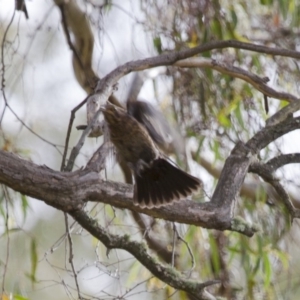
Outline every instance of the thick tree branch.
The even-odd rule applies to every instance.
[[[73,172],[58,172],[50,169],[45,166],[38,166],[30,162],[19,158],[13,154],[4,151],[0,151],[0,182],[19,192],[40,200],[44,201],[48,204],[65,212],[81,209],[86,201],[92,201],[106,203],[122,209],[128,209],[149,215],[153,217],[175,222],[188,224],[221,230],[233,230],[238,231],[246,235],[251,236],[256,232],[256,228],[248,225],[241,230],[232,227],[231,218],[228,212],[231,208],[224,205],[216,208],[215,204],[207,203],[198,203],[194,201],[183,200],[173,205],[160,208],[148,209],[143,209],[134,205],[132,200],[133,190],[131,185],[101,180],[99,173],[91,172],[87,169]]]
[[[69,173],[63,173],[52,170],[44,166],[37,166],[30,162],[21,159],[12,154],[2,151],[0,153],[0,182],[19,192],[44,201],[50,205],[66,212],[82,208],[83,204],[88,201],[93,201],[107,203],[119,208],[124,208],[149,215],[153,217],[172,221],[221,230],[235,230],[250,236],[257,230],[250,226],[239,227],[232,219],[232,209],[234,202],[238,195],[253,154],[257,153],[271,142],[288,132],[300,128],[300,117],[288,119],[277,125],[264,128],[245,144],[239,143],[227,159],[215,192],[210,202],[202,203],[197,203],[193,201],[182,201],[176,204],[156,209],[144,209],[134,206],[132,200],[132,186],[102,180],[98,173],[91,172],[87,169]]]
[[[255,201],[257,197],[257,191],[261,189],[265,190],[269,196],[274,197],[279,200],[278,195],[274,191],[272,187],[266,183],[258,180],[251,180],[253,181],[244,182],[241,188],[240,193],[241,196],[249,198]],[[281,155],[270,160],[265,164],[270,166],[270,170],[273,172],[278,168],[283,166],[287,164],[296,163],[300,163],[300,153],[295,153],[293,154]],[[196,152],[191,152],[193,160],[197,162],[201,166],[212,176],[216,179],[219,179],[222,170],[218,168],[213,166],[213,164],[205,159],[206,158],[200,157]],[[291,198],[292,203],[296,208],[300,209],[300,199],[290,196],[290,200]]]
[[[248,168],[251,163],[253,159],[249,148],[246,148],[244,144],[240,142],[235,147],[232,151],[229,157],[227,158],[219,179],[217,186],[210,202],[217,207],[224,205],[224,202],[226,202],[226,207],[231,208],[230,215],[232,216],[233,209],[235,201],[239,194],[246,175],[248,171]]]

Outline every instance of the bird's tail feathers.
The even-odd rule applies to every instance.
[[[202,186],[202,182],[195,177],[183,171],[172,164],[165,159],[159,158],[153,161],[149,167],[143,169],[139,174],[135,174],[134,203],[136,205],[149,208],[167,205],[179,200],[184,199],[197,190]]]

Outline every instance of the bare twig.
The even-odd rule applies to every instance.
[[[189,278],[196,265],[195,263],[195,259],[191,248],[190,247],[188,242],[186,241],[185,240],[179,233],[176,227],[175,228],[177,235],[177,237],[180,241],[184,243],[187,248],[188,251],[191,258],[191,266],[192,264],[190,271],[189,269],[189,274],[187,278]]]
[[[5,60],[4,49],[6,40],[8,33],[9,30],[11,26],[14,19],[15,13],[15,11],[14,11],[10,20],[4,32],[4,33],[1,45],[1,68],[2,74],[1,87],[2,93],[4,93],[5,83],[5,65],[4,58]],[[0,123],[1,125],[2,119],[2,118],[1,118]]]
[[[74,256],[73,249],[73,244],[69,228],[68,221],[68,217],[67,213],[64,213],[65,221],[66,232],[67,234],[69,245],[69,262],[71,266],[74,277],[75,282],[77,291],[78,293],[78,297],[80,300],[82,299],[78,282],[77,276],[77,272],[76,272],[73,260]]]
[[[73,244],[68,222],[68,216],[66,212],[65,211],[64,216],[66,230],[66,234],[68,239],[69,245],[69,262],[71,266],[72,270],[79,299],[82,299],[78,282],[77,276],[77,272],[76,272],[73,260],[74,255],[73,252]],[[70,173],[71,169],[69,170],[65,167],[65,163],[68,147],[70,137],[73,123],[75,116],[76,111],[82,107],[86,102],[88,98],[86,98],[71,111],[71,114],[69,123],[66,137],[66,141],[63,156],[61,166],[61,171],[66,171]]]
[[[87,136],[90,130],[93,125],[97,120],[100,114],[100,108],[95,114],[91,121],[83,132],[77,144],[76,145],[72,150],[66,167],[65,170],[70,171],[72,170],[77,156],[84,143],[85,139]]]
[[[172,253],[172,261],[171,266],[174,267],[175,265],[175,260],[176,244],[177,232],[175,223],[173,221],[173,238]]]
[[[2,95],[5,103],[5,108],[4,106],[3,111],[0,118],[0,125],[1,125],[5,112],[6,108],[8,108],[16,118],[27,130],[40,139],[46,143],[52,146],[61,154],[61,151],[57,148],[59,147],[63,147],[62,145],[58,145],[51,142],[41,136],[31,129],[17,114],[8,103],[5,91],[5,63],[4,58],[5,60],[4,49],[7,35],[10,27],[13,21],[15,15],[15,11],[14,11],[11,19],[8,25],[5,30],[2,41],[1,48],[1,69],[2,73],[1,86]]]
[[[62,3],[64,4],[59,4],[58,6],[60,9],[62,17],[62,21],[63,29],[65,33],[67,41],[68,44],[73,53],[75,58],[76,58],[78,64],[79,64],[83,71],[84,71],[84,66],[80,56],[77,50],[73,44],[71,40],[70,34],[68,28],[68,23],[66,17],[65,9],[66,3]]]
[[[2,294],[4,298],[5,292],[5,284],[6,276],[8,265],[10,249],[10,236],[8,223],[9,217],[9,213],[8,200],[9,202],[8,196],[9,198],[7,187],[5,186],[3,186],[3,190],[5,195],[5,211],[6,209],[5,218],[5,229],[7,237],[6,248],[6,256],[3,270],[2,281],[3,279],[2,286]]]
[[[62,161],[61,166],[61,171],[70,171],[73,169],[71,168],[70,170],[66,168],[65,167],[66,158],[69,145],[69,141],[73,124],[74,118],[75,120],[75,115],[78,109],[79,110],[87,101],[88,96],[80,103],[75,107],[72,109],[70,119],[66,136],[66,140],[64,149]],[[69,168],[71,167],[70,165]]]

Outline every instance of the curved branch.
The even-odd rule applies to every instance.
[[[79,224],[96,238],[100,240],[108,249],[122,249],[128,251],[156,277],[177,289],[185,291],[191,294],[200,300],[209,299],[207,293],[204,288],[219,283],[219,281],[215,280],[207,281],[203,283],[198,283],[198,282],[182,278],[179,273],[174,270],[173,268],[164,266],[159,263],[147,253],[147,249],[143,244],[130,240],[129,236],[123,236],[108,234],[106,230],[100,226],[83,211],[81,210],[77,210],[69,213]]]
[[[225,41],[215,41],[211,42],[186,50],[169,52],[161,55],[136,61],[132,61],[124,64],[120,66],[111,72],[107,75],[101,80],[99,82],[96,88],[97,92],[107,92],[108,88],[113,86],[117,83],[120,78],[134,71],[139,71],[155,67],[160,66],[172,65],[178,61],[188,58],[201,53],[206,52],[217,49],[230,48],[234,48],[247,50],[256,52],[289,57],[300,59],[300,52],[281,48],[271,48],[237,41],[233,40],[229,40]]]
[[[263,149],[269,144],[278,138],[289,132],[293,131],[294,130],[300,129],[300,117],[295,118],[291,117],[286,119],[282,122],[272,126],[267,126],[253,136],[245,145],[251,149],[251,152],[256,154],[261,150]]]
[[[278,179],[274,177],[273,172],[273,170],[267,164],[263,164],[256,162],[249,167],[249,171],[257,174],[270,184],[271,184],[278,194],[280,198],[289,212],[292,218],[292,219],[297,218],[300,216],[300,210],[295,208],[292,203],[290,199],[289,195],[283,186],[279,181]]]
[[[174,64],[175,66],[189,68],[196,68],[194,67],[202,68],[207,67],[219,71],[220,73],[229,75],[233,77],[239,78],[251,84],[255,88],[261,92],[265,95],[276,99],[280,99],[291,102],[296,101],[300,102],[300,99],[293,95],[288,93],[278,92],[265,84],[270,80],[267,78],[262,78],[250,72],[238,67],[226,65],[225,63],[219,62],[213,59],[199,58],[190,58],[183,60],[179,61]]]
[[[273,194],[273,189],[271,189],[269,185],[258,180],[253,180],[249,182],[244,182],[242,186],[240,191],[240,195],[252,199],[254,202],[257,196],[257,191],[262,188],[266,190],[267,194]],[[271,168],[269,169],[273,172],[278,168],[286,164],[295,163],[300,163],[300,154],[298,153],[291,154],[281,155],[270,160],[266,164]],[[198,163],[202,167],[212,176],[216,179],[219,179],[222,170],[213,166],[213,164],[205,159],[206,158],[201,157],[194,152],[191,153],[191,154],[194,161]],[[290,195],[290,198],[294,207],[300,209],[299,199],[295,198]],[[276,199],[280,200],[279,199],[276,194]]]
[[[272,172],[273,172],[279,168],[285,166],[283,165],[291,164],[300,163],[300,153],[293,153],[289,154],[286,154],[275,157],[269,160],[266,164],[270,170]]]
[[[268,126],[272,126],[277,124],[285,120],[286,118],[291,117],[292,117],[294,112],[298,111],[300,108],[300,101],[294,101],[296,102],[292,102],[288,105],[284,107],[277,112],[268,119],[266,121],[266,125]]]

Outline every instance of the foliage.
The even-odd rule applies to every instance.
[[[269,188],[256,174],[248,174],[234,212],[248,222],[259,224],[261,231],[251,239],[235,232],[212,230],[145,217],[141,222],[136,214],[101,203],[88,203],[85,208],[89,215],[111,235],[128,236],[131,240],[145,243],[159,262],[173,267],[186,278],[201,281],[220,279],[221,284],[207,288],[210,293],[232,299],[295,299],[299,296],[297,247],[299,242],[297,219],[291,224],[290,214],[274,190]],[[142,295],[151,299],[193,299],[191,295],[178,291],[159,280],[125,251],[108,249],[70,218],[67,231],[62,214],[45,205],[35,207],[38,201],[17,193],[2,185],[0,197],[0,276],[2,300],[10,299],[73,298],[79,297],[79,284],[82,299],[138,299]],[[121,4],[117,1],[87,1],[79,1],[79,8],[85,14],[95,41],[93,65],[95,73],[102,77],[124,62],[159,54],[193,48],[211,41],[232,39],[277,48],[299,50],[300,1],[296,0],[226,1],[208,0],[128,1]],[[40,164],[46,164],[57,170],[61,164],[70,111],[85,98],[86,86],[80,80],[74,63],[71,67],[68,41],[76,42],[74,31],[67,39],[63,34],[62,25],[57,17],[58,12],[63,13],[58,1],[36,1],[26,2],[30,18],[26,21],[20,10],[14,12],[6,0],[7,14],[0,14],[2,39],[1,48],[2,90],[0,146],[2,150],[10,151]],[[161,69],[154,75],[146,73],[147,78],[140,94],[157,105],[172,123],[176,123],[188,146],[188,164],[192,172],[204,180],[204,194],[209,198],[213,193],[223,165],[237,141],[247,141],[264,126],[267,118],[286,105],[285,99],[268,98],[269,113],[266,112],[264,95],[248,82],[210,68],[184,68],[168,66]],[[296,59],[231,48],[204,52],[201,57],[244,69],[261,77],[268,77],[270,86],[279,91],[299,95],[299,63]],[[293,137],[279,139],[259,153],[258,159],[264,163],[283,153],[294,152]],[[285,166],[277,175],[284,181],[295,206],[300,197],[291,195],[300,188],[297,182],[298,171]],[[77,169],[85,165],[100,144],[94,139],[86,142],[76,162]],[[129,84],[126,78],[119,81],[119,90],[114,93],[118,99],[125,100]],[[112,163],[107,168],[109,177],[116,181],[122,181],[122,172],[111,171]],[[80,111],[76,117],[79,125],[85,122],[85,111]],[[70,145],[75,145],[81,134],[72,132]],[[184,157],[177,155],[178,164],[185,165]],[[196,195],[195,201],[203,202],[203,195]]]

